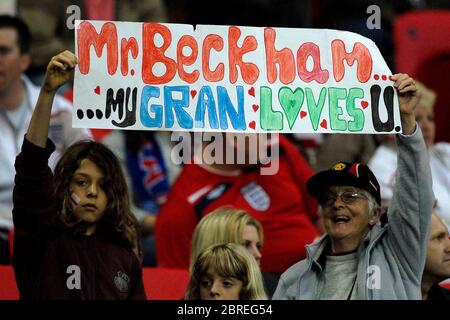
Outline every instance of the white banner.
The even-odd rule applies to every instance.
[[[198,25],[169,24],[93,21],[76,21],[75,44],[78,63],[75,73],[73,127],[145,130],[311,133],[395,133],[401,131],[397,95],[392,85],[391,72],[375,44],[370,40],[355,33],[331,30]]]

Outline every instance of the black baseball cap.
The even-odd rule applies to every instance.
[[[351,186],[368,191],[370,193],[375,197],[377,203],[381,206],[380,186],[375,176],[368,166],[358,163],[337,162],[339,163],[334,164],[331,169],[320,172],[311,177],[306,183],[306,189],[317,201],[321,201],[325,192],[329,186],[335,185],[340,186]]]

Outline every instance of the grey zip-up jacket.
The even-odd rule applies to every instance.
[[[357,276],[357,284],[359,299],[377,300],[386,299],[421,299],[421,280],[426,258],[426,253],[430,221],[434,199],[428,154],[420,128],[416,124],[416,131],[410,136],[397,135],[397,143],[399,148],[398,165],[398,172],[394,194],[388,209],[388,223],[383,227],[375,225],[361,243],[357,250],[358,261]],[[325,235],[307,247],[307,258],[294,265],[282,274],[275,293],[272,299],[315,299],[323,286],[323,277],[325,250],[330,242],[329,236]]]

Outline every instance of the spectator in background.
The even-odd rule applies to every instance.
[[[38,7],[35,0],[17,0],[18,4],[18,14],[30,27],[32,34],[31,66],[29,74],[38,85],[42,79],[45,69],[50,58],[59,52],[67,49],[73,52],[74,48],[74,29],[71,24],[76,20],[73,15],[76,11],[71,6],[77,6],[80,11],[80,15],[79,19],[90,20],[105,20],[139,22],[149,21],[158,22],[166,22],[166,9],[163,0],[129,0],[125,1],[113,0],[45,0],[39,1]]]
[[[223,243],[235,243],[243,245],[252,254],[259,266],[261,257],[261,250],[263,243],[263,230],[261,224],[255,219],[250,216],[243,210],[235,209],[231,207],[223,207],[217,209],[203,217],[195,228],[192,240],[190,266],[190,270],[192,270],[193,265],[199,253],[211,245]]]
[[[15,159],[18,154],[39,94],[39,88],[33,85],[24,73],[30,64],[30,33],[26,24],[18,18],[4,15],[0,17],[0,155],[0,224],[5,231],[0,237],[4,241],[7,237],[6,233],[12,226],[12,197],[15,171],[14,166]],[[50,159],[49,164],[53,168],[59,158],[66,148],[78,140],[89,138],[90,134],[88,130],[72,128],[71,122],[72,116],[72,106],[68,101],[57,95],[54,100],[49,129],[49,137],[54,141],[56,148]]]
[[[439,286],[439,283],[450,278],[450,241],[448,228],[437,214],[433,213],[431,221],[430,232],[427,250],[427,256],[421,286],[423,299],[430,300],[450,300],[450,290]]]
[[[435,143],[435,136],[436,126],[434,120],[434,106],[436,99],[436,93],[417,81],[416,84],[422,94],[415,110],[415,116],[417,122],[421,128],[429,154],[433,185],[433,189],[437,203],[435,209],[436,213],[445,221],[447,225],[450,225],[450,143],[443,142]],[[381,186],[381,196],[384,207],[388,204],[393,195],[397,171],[397,150],[391,135],[391,138],[386,140],[383,144],[378,147],[373,157],[369,162],[369,166],[377,177]]]
[[[364,164],[368,163],[376,149],[376,142],[373,135],[361,134],[314,134],[321,136],[320,140],[313,140],[305,134],[306,135],[294,135],[296,138],[296,142],[299,146],[301,151],[303,149],[309,151],[309,156],[308,158],[311,166],[316,172],[325,170],[330,167],[335,163],[339,161],[352,163],[356,162]],[[317,141],[316,145],[309,143],[311,141]]]
[[[196,227],[193,236],[191,250],[190,269],[192,272],[194,262],[201,251],[214,244],[227,243],[235,243],[243,245],[253,256],[260,266],[261,255],[261,251],[264,239],[262,225],[255,219],[249,215],[243,210],[236,209],[231,207],[223,207],[215,210],[202,218]],[[263,278],[266,290],[268,296],[271,297],[276,287],[278,281],[278,277],[271,273],[267,273],[263,272]]]
[[[270,139],[265,140],[266,135],[227,134],[216,134],[216,141],[203,141],[203,147],[195,151],[194,163],[186,164],[169,192],[168,200],[162,207],[156,222],[156,244],[158,265],[162,267],[188,268],[192,237],[195,227],[202,217],[217,208],[229,205],[242,209],[261,223],[264,229],[265,244],[263,256],[261,260],[261,270],[265,272],[281,273],[296,260],[306,257],[305,245],[312,242],[319,234],[316,228],[321,226],[317,210],[317,202],[306,192],[304,183],[312,174],[312,170],[290,142],[282,135],[272,135]],[[274,150],[279,147],[279,155],[273,155],[268,165],[261,165],[261,159],[256,163],[249,162],[249,157],[259,154],[267,148]],[[220,159],[206,159],[204,150],[214,144],[218,147],[217,152],[221,153]],[[271,175],[263,175],[259,171],[275,164],[279,163],[278,170]],[[241,163],[235,158],[228,164],[226,160],[228,152],[246,156]],[[256,150],[251,148],[250,145],[261,146]],[[250,143],[251,139],[256,142]]]
[[[185,298],[187,300],[266,300],[267,298],[264,291],[261,273],[255,259],[251,255],[248,251],[240,245],[232,243],[226,244],[218,244],[208,247],[198,255],[193,265],[191,276]]]
[[[125,138],[127,170],[132,181],[131,188],[134,206],[136,207],[136,216],[140,222],[142,233],[142,246],[144,257],[143,265],[150,266],[156,266],[156,255],[154,231],[156,219],[161,206],[166,202],[170,187],[180,172],[183,167],[177,166],[171,161],[170,154],[172,143],[170,140],[170,133],[165,131],[157,131],[153,132],[147,131],[124,131]]]

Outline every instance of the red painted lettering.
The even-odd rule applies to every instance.
[[[255,64],[243,62],[243,55],[251,51],[254,51],[257,47],[257,43],[256,38],[252,36],[248,36],[244,39],[242,47],[237,46],[237,42],[241,34],[240,28],[236,27],[229,27],[228,40],[229,38],[229,57],[230,79],[230,83],[235,83],[238,77],[237,66],[240,68],[243,81],[248,84],[254,84],[258,78],[259,74],[259,69]]]
[[[130,37],[128,40],[124,38],[122,38],[121,43],[121,72],[124,77],[128,74],[128,54],[131,50],[131,56],[135,59],[137,58],[138,54],[138,46],[137,41],[134,37]]]
[[[82,74],[85,74],[89,73],[90,65],[90,48],[93,44],[97,56],[101,58],[104,45],[106,44],[107,50],[107,63],[108,73],[111,75],[115,74],[118,66],[118,38],[115,24],[111,22],[104,23],[99,34],[96,31],[94,26],[90,22],[82,21],[77,31],[78,63],[79,69]]]
[[[170,82],[175,76],[177,67],[177,63],[172,59],[164,55],[164,53],[171,44],[172,38],[169,28],[161,24],[155,23],[143,23],[143,46],[142,69],[142,78],[145,84],[162,84]],[[153,72],[153,67],[157,62],[163,63],[166,69],[163,75],[157,77]],[[154,36],[157,34],[161,35],[163,39],[163,43],[161,47],[157,47],[154,42]]]
[[[298,74],[301,80],[308,83],[314,80],[321,84],[325,83],[329,78],[329,71],[321,69],[320,58],[320,51],[319,47],[315,44],[311,42],[306,42],[300,46],[297,52],[297,62]],[[313,69],[310,71],[307,70],[307,63],[308,57],[311,57],[313,61]]]
[[[213,70],[209,69],[210,63],[210,52],[212,48],[219,52],[223,49],[224,45],[223,39],[219,35],[211,34],[206,36],[203,42],[202,51],[202,69],[203,75],[206,81],[215,82],[223,80],[224,76],[224,63],[219,63],[217,67]]]
[[[194,70],[193,72],[189,73],[184,70],[183,65],[189,66],[193,64],[196,60],[198,55],[198,46],[195,38],[189,35],[184,35],[178,43],[177,48],[177,58],[178,72],[181,79],[189,83],[194,83],[198,79],[199,75],[199,70]],[[183,48],[188,46],[191,50],[191,54],[186,56],[183,53]]]
[[[335,80],[338,81],[342,80],[345,74],[345,68],[343,63],[344,59],[351,67],[356,60],[358,62],[357,69],[357,77],[360,82],[363,83],[367,82],[371,76],[373,62],[369,50],[361,43],[357,42],[354,44],[352,52],[348,53],[345,50],[345,43],[341,40],[332,40],[332,49],[333,71]]]
[[[267,78],[270,83],[274,83],[277,78],[277,69],[276,64],[278,64],[280,71],[280,81],[284,84],[288,84],[293,82],[295,78],[295,62],[294,57],[292,52],[289,48],[285,48],[279,51],[275,50],[275,45],[276,31],[271,28],[265,28],[264,33],[265,46],[266,54],[266,58]]]

